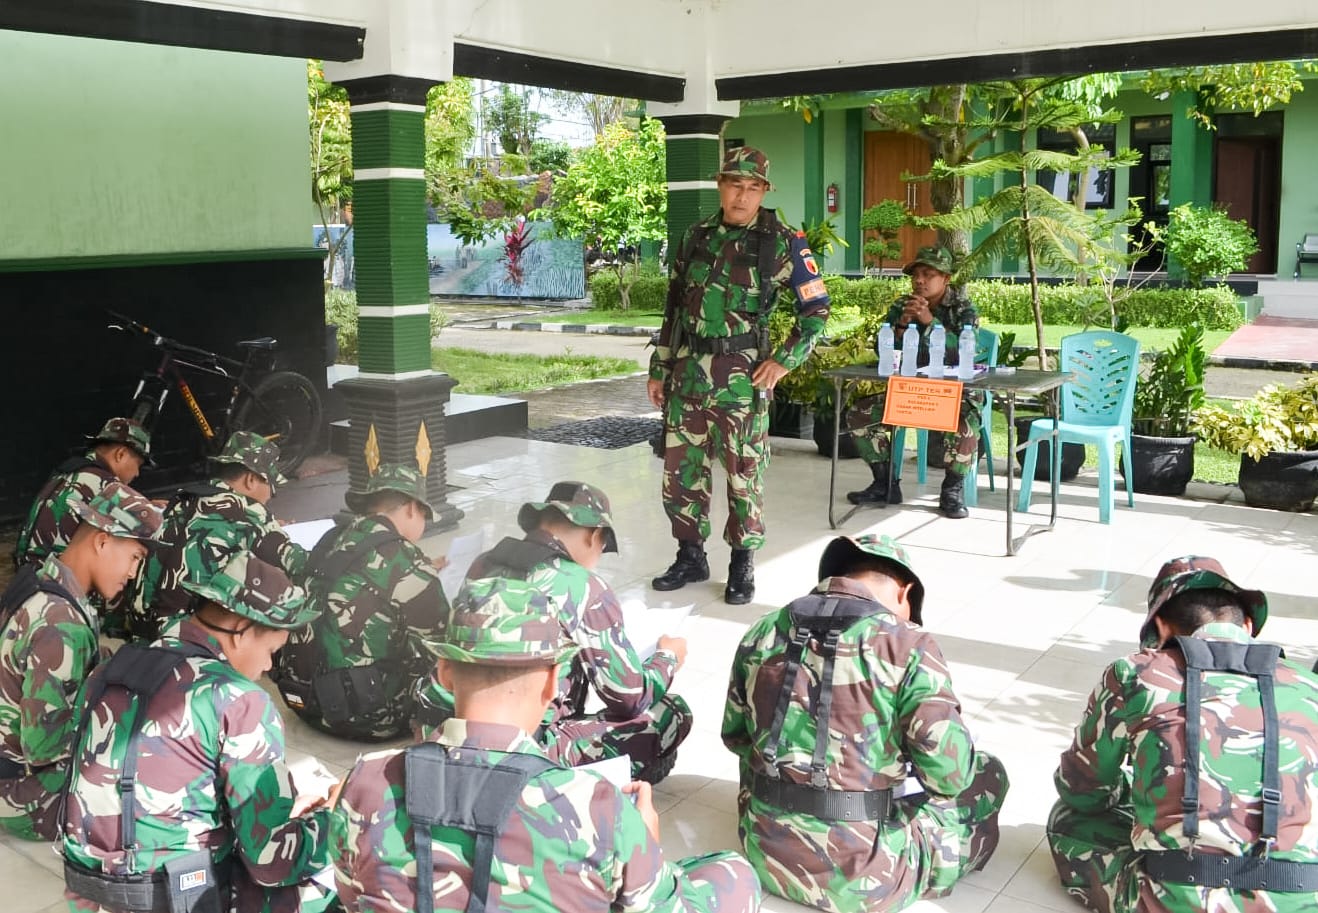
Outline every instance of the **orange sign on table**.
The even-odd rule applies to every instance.
[[[883,420],[884,425],[909,427],[948,432],[957,431],[963,384],[956,380],[937,380],[915,377],[894,376],[889,378]]]

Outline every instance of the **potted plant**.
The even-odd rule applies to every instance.
[[[1248,505],[1294,511],[1309,511],[1318,495],[1318,373],[1309,373],[1294,387],[1265,386],[1252,397],[1227,408],[1214,405],[1203,406],[1195,412],[1191,428],[1206,443],[1216,448],[1241,455],[1239,485]]]
[[[1183,329],[1171,347],[1158,352],[1138,379],[1134,396],[1131,443],[1132,485],[1136,492],[1180,496],[1193,476],[1195,436],[1190,432],[1192,416],[1203,404],[1204,353],[1202,328],[1193,324]],[[1125,475],[1124,460],[1119,469]]]

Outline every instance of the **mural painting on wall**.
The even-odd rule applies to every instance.
[[[431,295],[459,295],[489,297],[562,298],[581,298],[585,296],[582,243],[579,239],[553,237],[551,222],[531,222],[527,224],[529,238],[518,260],[518,269],[509,271],[503,236],[495,237],[480,245],[465,247],[444,223],[427,224],[427,252],[429,264],[429,287]],[[521,282],[514,281],[514,276],[520,272]]]

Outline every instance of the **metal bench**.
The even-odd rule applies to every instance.
[[[1307,262],[1318,263],[1318,233],[1305,234],[1303,241],[1296,244],[1296,264],[1293,278],[1299,280],[1301,273],[1301,264]]]

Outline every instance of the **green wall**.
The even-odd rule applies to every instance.
[[[309,178],[305,62],[300,60],[0,31],[0,174],[4,174],[6,219],[0,221],[0,261],[151,254],[310,248],[307,202]]]
[[[1318,83],[1308,82],[1304,92],[1292,96],[1292,100],[1285,110],[1281,158],[1281,206],[1279,226],[1277,274],[1280,279],[1292,278],[1295,263],[1295,245],[1303,239],[1304,234],[1318,232],[1318,174],[1313,167],[1314,149],[1318,147]],[[1313,277],[1313,265],[1306,266],[1308,277]]]

